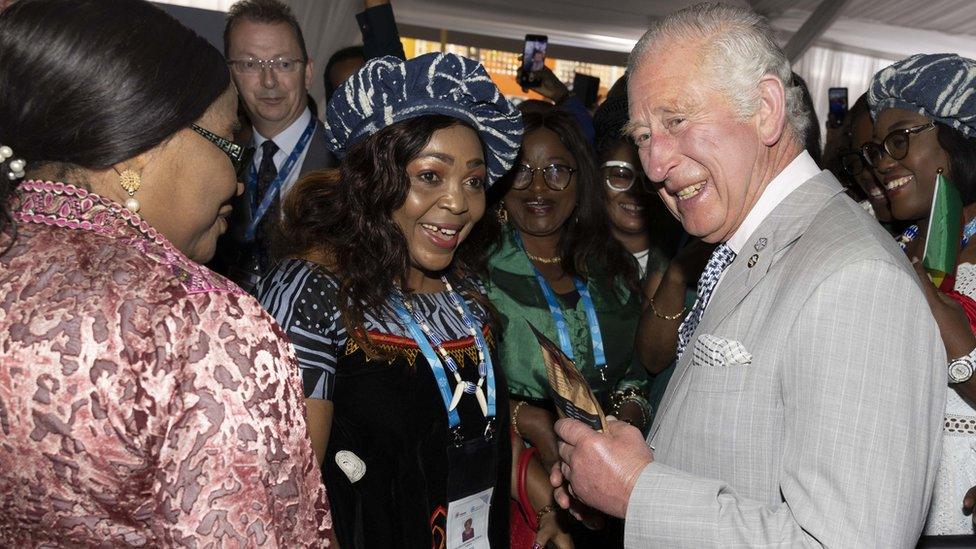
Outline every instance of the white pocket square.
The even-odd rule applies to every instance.
[[[703,334],[697,338],[694,350],[696,362],[711,366],[738,366],[751,364],[752,356],[740,342],[708,334]]]

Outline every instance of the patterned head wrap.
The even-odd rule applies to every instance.
[[[869,100],[872,117],[876,118],[881,111],[887,108],[900,108],[913,111],[954,128],[970,139],[976,136],[976,61],[953,54],[917,54],[895,63],[878,72],[873,78],[869,91]]]
[[[488,185],[492,184],[511,168],[520,147],[523,130],[521,114],[500,92],[479,62],[450,53],[430,53],[406,61],[390,56],[371,60],[337,89],[328,105],[325,120],[328,147],[339,158],[343,158],[351,145],[389,125],[423,115],[440,114],[456,118],[476,129],[484,146]]]

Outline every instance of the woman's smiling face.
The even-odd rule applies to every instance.
[[[927,218],[930,213],[936,176],[940,168],[948,172],[949,158],[938,142],[938,129],[933,127],[909,135],[907,153],[903,159],[896,160],[886,153],[882,153],[874,168],[889,200],[893,217],[900,220],[911,221]],[[897,130],[917,128],[930,124],[932,120],[915,112],[898,108],[889,108],[880,112],[875,123],[873,142],[880,147],[883,140]]]
[[[485,212],[485,195],[486,169],[482,144],[475,131],[460,123],[436,131],[418,155],[406,165],[410,186],[405,202],[392,216],[406,239],[412,269],[430,273],[442,271],[450,265],[456,250]]]
[[[577,198],[577,178],[575,172],[571,175],[567,186],[561,190],[553,190],[545,181],[542,168],[555,164],[566,166],[574,170],[578,168],[577,162],[571,153],[552,130],[542,127],[528,133],[524,136],[521,155],[516,162],[534,170],[531,181],[525,189],[510,189],[504,197],[504,205],[512,221],[520,232],[535,236],[546,236],[560,233],[575,209]]]

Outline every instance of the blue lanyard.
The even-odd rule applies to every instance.
[[[453,392],[450,387],[444,364],[437,352],[433,348],[424,331],[413,317],[405,308],[402,297],[392,300],[392,306],[403,324],[409,331],[431,368],[440,391],[448,419],[450,430],[456,430],[460,425],[460,418],[456,408],[451,407]],[[496,414],[496,388],[490,352],[481,330],[475,329],[476,342],[483,350],[485,361],[485,366],[487,406],[487,417],[491,426],[491,420]],[[466,325],[477,326],[474,322],[470,310],[462,297],[452,295],[452,301],[459,303],[464,312],[464,321]],[[448,362],[452,372],[456,372],[457,366],[448,354],[443,358]],[[433,343],[440,345],[440,340]]]
[[[590,293],[586,285],[579,279],[574,276],[573,281],[584,307],[590,333],[595,365],[599,370],[601,378],[605,382],[606,360],[602,335],[595,309]],[[570,360],[575,360],[567,324],[561,307],[555,294],[546,280],[536,267],[532,265],[535,277],[546,301],[557,330],[560,347],[563,352]],[[524,252],[524,244],[519,233],[515,231],[514,236],[517,244]]]
[[[297,143],[278,172],[276,178],[270,183],[266,192],[260,199],[256,196],[257,188],[257,170],[252,162],[248,179],[248,192],[251,202],[252,219],[246,230],[244,237],[245,241],[250,242],[254,240],[259,224],[270,208],[278,194],[281,187],[288,178],[299,158],[313,135],[316,119],[312,117]]]
[[[971,220],[964,226],[961,244],[961,248],[965,248],[970,240],[976,232],[976,218]]]

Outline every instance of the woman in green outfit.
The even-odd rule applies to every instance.
[[[506,222],[489,259],[488,297],[500,316],[503,327],[499,351],[512,399],[512,421],[515,432],[538,448],[547,468],[559,460],[553,424],[556,418],[547,389],[541,352],[527,321],[560,346],[574,360],[606,411],[641,428],[648,427],[649,414],[646,397],[648,374],[634,361],[634,338],[641,307],[635,260],[611,235],[606,216],[606,198],[599,184],[593,152],[572,117],[556,109],[523,108],[525,135],[521,154],[506,180],[507,187],[498,216]]]

